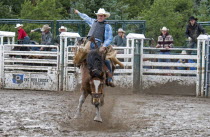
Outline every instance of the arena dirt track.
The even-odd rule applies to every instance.
[[[40,137],[47,136],[53,136],[57,137],[64,136],[78,136],[93,137],[100,136],[104,137],[111,136],[117,137],[131,136],[135,137],[148,136],[154,137],[155,136],[190,136],[188,137],[197,136],[210,136],[210,99],[206,98],[197,98],[193,96],[170,95],[140,94],[132,94],[130,89],[110,88],[106,88],[105,100],[105,104],[102,110],[103,123],[94,122],[93,119],[95,115],[95,108],[90,103],[90,98],[89,96],[83,106],[82,115],[82,119],[73,119],[74,113],[77,107],[80,91],[70,92],[29,91],[17,90],[0,90],[0,136],[36,136]]]

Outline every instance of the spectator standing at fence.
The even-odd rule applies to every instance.
[[[23,24],[16,24],[16,27],[15,27],[18,31],[18,36],[17,41],[18,39],[18,44],[29,44],[30,43],[30,39],[28,35],[23,28]],[[15,47],[14,50],[27,51],[29,50],[28,47]]]
[[[52,33],[50,32],[51,26],[50,28],[48,24],[44,24],[42,28],[38,28],[30,31],[33,32],[41,32],[42,34],[41,46],[42,45],[52,45],[53,41]],[[40,50],[48,51],[52,50],[48,47],[46,48],[47,47],[43,48],[45,47],[41,47]]]
[[[119,28],[118,31],[118,35],[115,36],[113,40],[113,42],[114,46],[121,47],[126,47],[126,38],[125,31],[121,28]]]
[[[55,45],[60,45],[60,34],[63,32],[67,32],[67,28],[65,26],[61,26],[58,30],[59,30],[59,35],[57,35],[55,41]]]
[[[158,43],[157,41],[158,45],[157,43],[156,48],[165,48],[163,49],[160,50],[160,54],[162,54],[169,55],[170,53],[170,48],[174,47],[173,46],[173,38],[169,33],[169,29],[165,27],[164,26],[161,30],[160,28],[161,33],[159,37],[158,38]],[[158,62],[170,62],[170,59],[158,59]]]
[[[193,16],[192,15],[189,19],[189,22],[186,28],[186,32],[185,33],[188,38],[189,42],[189,48],[196,48],[197,38],[201,33],[205,34],[205,29],[203,29],[203,27],[199,24],[197,22],[197,18],[196,18]],[[191,54],[191,52],[188,53]]]

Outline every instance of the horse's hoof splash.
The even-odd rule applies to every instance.
[[[79,113],[77,112],[74,117],[74,119],[82,118],[81,117],[81,113]]]
[[[101,117],[97,117],[97,115],[94,119],[94,121],[99,122],[103,123],[102,122],[102,118]]]

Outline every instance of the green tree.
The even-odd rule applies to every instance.
[[[209,21],[210,19],[210,0],[201,0],[198,6],[197,15],[197,16],[200,22],[201,21]]]
[[[22,4],[21,14],[21,18],[24,19],[29,19],[46,20],[56,20],[63,19],[62,13],[64,12],[64,8],[61,5],[59,1],[53,0],[37,0],[35,6],[31,1],[27,0]]]
[[[0,18],[15,18],[16,17],[9,6],[7,5],[3,5],[3,2],[0,2]]]
[[[188,20],[189,16],[191,16],[193,11],[193,0],[187,0],[189,1],[183,0],[156,0],[152,6],[151,5],[150,10],[144,10],[141,15],[143,16],[143,17],[147,22],[146,37],[151,37],[157,40],[157,38],[160,34],[160,29],[164,26],[165,26],[170,29],[170,33],[173,37],[174,38],[175,46],[183,46],[185,43],[185,32],[186,24]],[[142,18],[141,16],[138,18]]]

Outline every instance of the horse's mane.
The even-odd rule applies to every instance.
[[[103,66],[104,60],[103,62],[103,57],[99,52],[97,49],[93,49],[95,50],[92,50],[88,53],[86,61],[87,61],[88,68],[90,72],[90,74],[92,77],[103,78]]]

